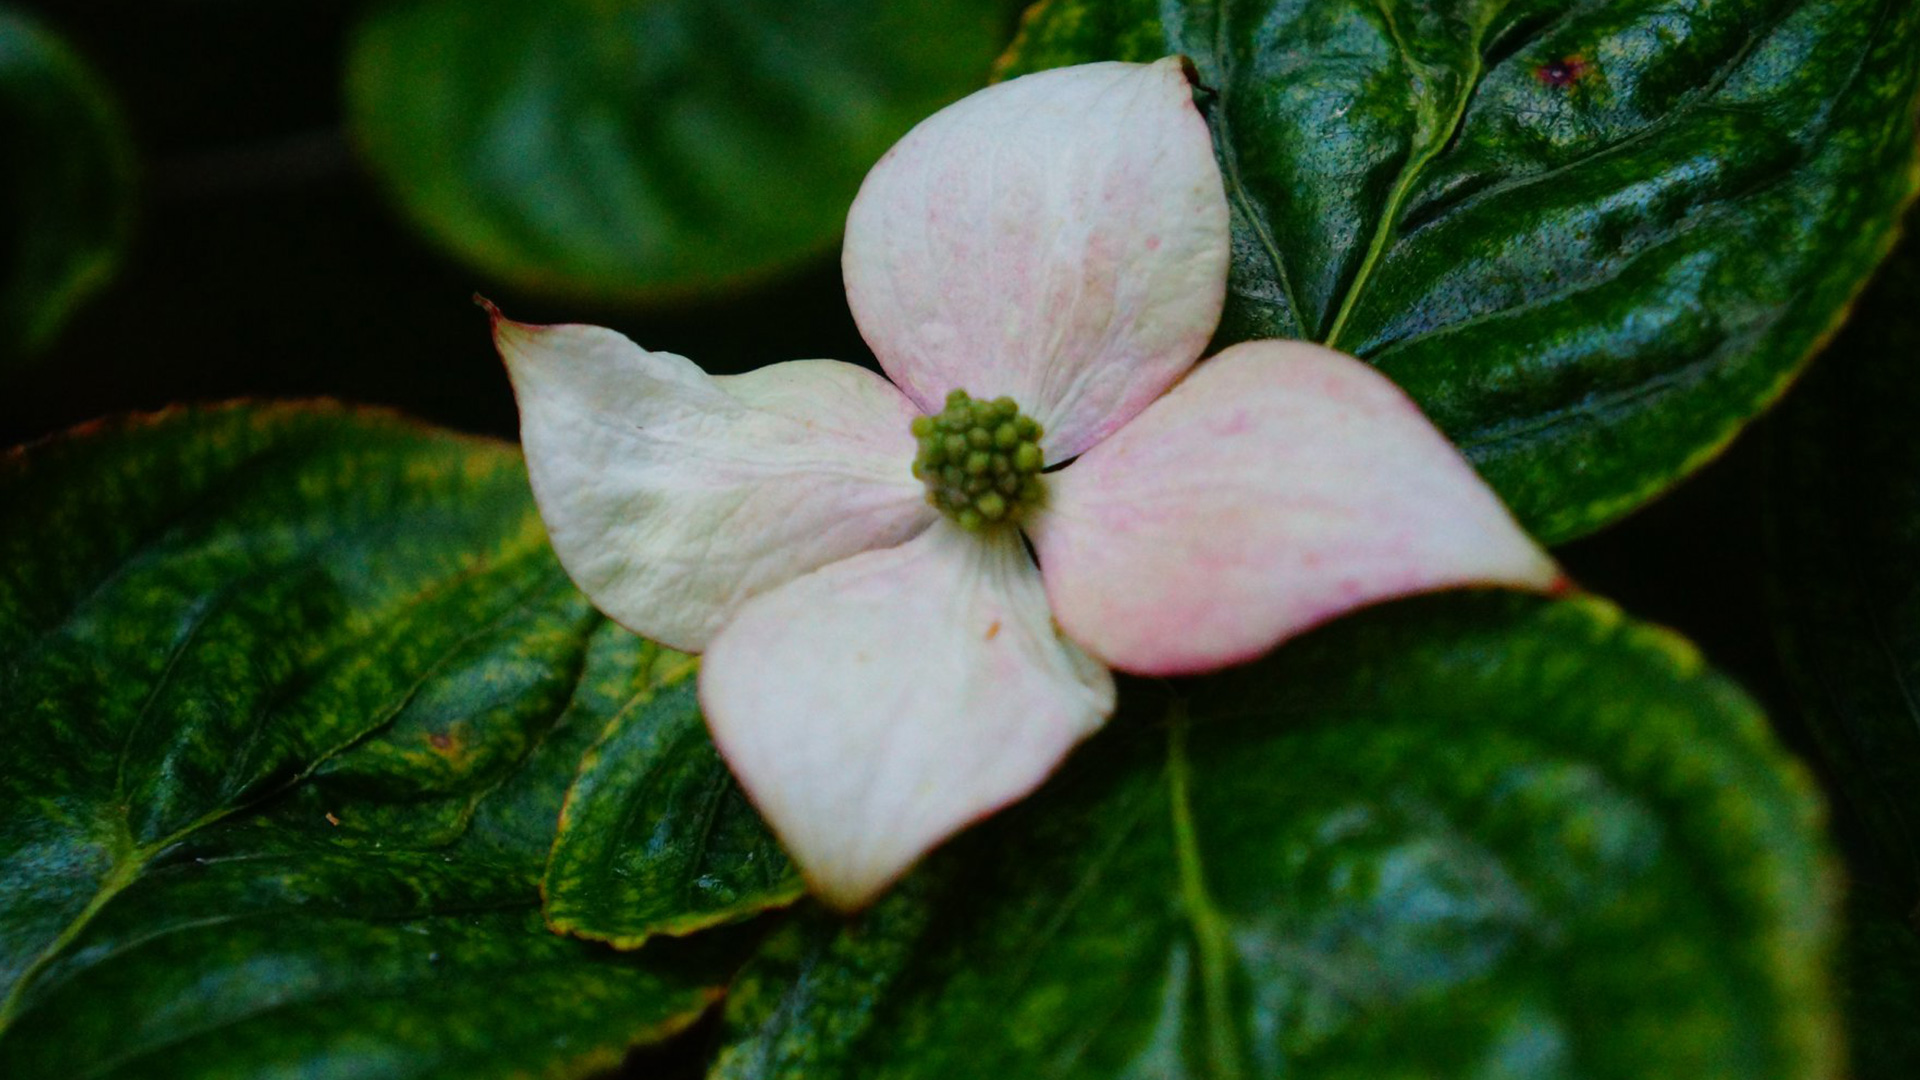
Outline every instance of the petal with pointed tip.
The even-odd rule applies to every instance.
[[[495,317],[495,336],[519,401],[522,438],[533,488],[556,553],[571,576],[601,610],[630,629],[679,649],[697,651],[746,600],[829,563],[869,549],[897,544],[922,531],[935,516],[910,468],[916,446],[908,427],[917,410],[877,374],[834,360],[795,361],[740,376],[713,378],[679,355],[646,351],[612,330],[582,325],[530,326]]]
[[[1045,428],[1050,463],[1075,456],[1143,408],[1192,365],[1215,328],[1222,307],[1229,251],[1228,210],[1208,131],[1178,57],[1148,65],[1101,63],[1032,74],[985,89],[935,114],[903,138],[870,173],[849,213],[843,259],[849,302],[861,330],[891,378],[928,411],[938,411],[950,389],[963,389],[979,399],[1010,395]]]
[[[1011,530],[977,537],[943,520],[912,542],[831,565],[750,602],[715,639],[703,662],[699,693],[717,744],[743,786],[824,901],[847,910],[867,903],[925,852],[962,827],[1033,790],[1076,743],[1099,726],[1115,705],[1111,675],[1055,631],[1036,567]]]
[[[1142,674],[1183,675],[1252,659],[1290,636],[1370,602],[1454,586],[1493,585],[1549,590],[1565,584],[1558,567],[1524,532],[1453,446],[1388,379],[1354,358],[1305,342],[1260,341],[1238,345],[1201,364],[1182,384],[1070,466],[1050,477],[1048,506],[1030,525],[1053,610],[1067,634],[1114,667]]]

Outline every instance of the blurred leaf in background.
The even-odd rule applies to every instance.
[[[833,248],[862,176],[887,148],[919,120],[982,84],[1010,32],[1013,8],[1004,0],[701,0],[401,0],[378,7],[355,36],[347,71],[351,126],[366,159],[405,213],[448,249],[496,277],[528,290],[612,302],[680,299],[760,280]]]
[[[514,400],[472,295],[477,288],[540,320],[589,319],[613,325],[636,338],[734,372],[795,356],[861,357],[865,351],[846,307],[836,260],[828,251],[779,281],[731,298],[637,312],[543,303],[433,250],[384,199],[351,150],[345,131],[342,81],[349,38],[368,5],[351,0],[264,4],[249,0],[23,0],[22,6],[75,44],[112,84],[143,155],[141,211],[124,269],[36,364],[14,371],[0,397],[0,442],[14,445],[105,414],[236,397],[303,398],[323,396],[388,405],[461,430],[514,435]]]
[[[80,57],[44,26],[11,7],[0,6],[0,171],[0,317],[0,373],[44,351],[80,305],[101,288],[117,268],[130,232],[134,211],[134,152],[122,119],[104,87]]]

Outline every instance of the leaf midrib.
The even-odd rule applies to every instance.
[[[1474,25],[1470,52],[1471,62],[1443,127],[1401,167],[1355,277],[1344,293],[1340,307],[1322,342],[1331,349],[1335,347],[1375,269],[1397,233],[1407,197],[1425,168],[1454,140],[1460,130],[1470,104],[1485,73],[1486,33],[1496,14],[1505,6],[1488,8],[1482,19]],[[1376,7],[1410,76],[1428,66],[1418,61],[1403,38],[1385,0],[1376,0]]]
[[[1192,931],[1200,980],[1210,1075],[1220,1080],[1239,1080],[1247,1074],[1234,1019],[1231,948],[1226,919],[1214,903],[1207,886],[1190,796],[1190,766],[1185,745],[1189,719],[1185,702],[1176,698],[1168,710],[1168,757],[1167,768],[1169,809],[1179,880],[1182,909]]]
[[[198,831],[297,787],[328,761],[385,729],[411,702],[421,686],[470,643],[523,611],[550,582],[544,579],[523,589],[515,602],[455,641],[419,674],[378,721],[361,734],[322,751],[304,768],[283,783],[209,812],[165,836],[144,845],[134,843],[130,822],[123,817],[117,823],[110,868],[86,906],[69,921],[57,936],[28,963],[0,1001],[0,1037],[4,1037],[18,1017],[26,994],[46,968],[67,949],[111,901],[137,881],[153,858]],[[422,597],[435,595],[456,582],[538,555],[543,548],[537,545],[511,545],[497,562],[483,561],[450,578],[437,580],[395,607],[395,613],[416,606]],[[129,807],[121,800],[122,811]]]
[[[205,819],[190,823],[178,832],[146,846],[133,846],[130,832],[123,820],[115,838],[112,866],[85,907],[71,919],[58,935],[28,963],[0,1001],[0,1037],[12,1028],[27,990],[35,984],[43,971],[71,945],[106,905],[135,882],[156,853],[206,824]]]

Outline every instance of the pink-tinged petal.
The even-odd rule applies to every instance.
[[[698,651],[746,600],[827,564],[866,550],[898,544],[925,529],[935,516],[910,469],[916,446],[908,428],[917,410],[879,375],[837,361],[797,361],[726,379],[710,377],[683,356],[646,351],[612,330],[580,325],[532,326],[495,317],[495,336],[519,401],[522,440],[536,499],[560,562],[597,607],[628,628],[676,648]]]
[[[843,910],[861,907],[934,846],[968,824],[1032,791],[1078,741],[1097,728],[1115,705],[1110,673],[1060,636],[1052,623],[1037,570],[1014,534],[968,535],[943,519],[925,534],[896,548],[859,555],[796,580],[753,601],[716,637],[703,661],[699,693],[716,742],[740,782],[822,899]]]
[[[1549,590],[1565,583],[1557,566],[1524,532],[1454,447],[1389,380],[1357,359],[1305,342],[1259,341],[1238,345],[1201,364],[1186,380],[1117,433],[1050,478],[1049,504],[1030,527],[1055,615],[1068,634],[1113,667],[1142,674],[1182,675],[1253,659],[1293,635],[1364,604],[1447,587],[1485,584]]]
[[[987,398],[1009,395],[1045,428],[1049,461],[1072,458],[1132,417],[1191,366],[1212,334],[1222,307],[1229,254],[1228,210],[1208,131],[1177,57],[1149,65],[1098,63],[1031,74],[980,91],[926,119],[897,144],[869,174],[849,213],[843,259],[849,302],[862,332],[891,378],[928,411],[937,411],[952,388]]]

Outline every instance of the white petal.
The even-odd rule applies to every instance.
[[[1011,396],[1045,428],[1049,462],[1074,457],[1143,408],[1194,363],[1214,330],[1223,302],[1229,250],[1227,205],[1210,138],[1177,57],[1148,65],[1100,63],[1040,72],[987,88],[935,114],[904,137],[869,174],[849,213],[843,258],[849,301],[861,330],[891,378],[928,411],[937,411],[955,387],[978,397]]]
[[[1016,535],[975,536],[943,520],[911,543],[838,562],[754,600],[716,637],[702,664],[700,694],[717,746],[821,898],[842,909],[862,906],[943,838],[1037,787],[1073,745],[1097,728],[1115,705],[1110,674],[1056,632],[1036,570]]]
[[[1154,676],[1185,674],[1249,660],[1296,633],[1367,603],[1451,586],[1502,585],[1548,590],[1565,585],[1558,567],[1527,536],[1454,447],[1389,380],[1357,359],[1305,342],[1260,341],[1238,345],[1203,363],[1182,384],[1068,468],[1050,476],[1049,501],[1031,529],[1056,617],[1073,638],[1116,668]]]
[[[713,379],[684,357],[644,350],[612,330],[576,325],[540,327],[495,318],[495,336],[520,404],[521,434],[535,495],[556,552],[569,574],[601,610],[630,629],[676,648],[695,651],[749,598],[850,554],[900,543],[924,529],[935,516],[910,468],[916,445],[908,428],[917,410],[881,377],[854,365],[821,360],[779,364],[748,375]]]

